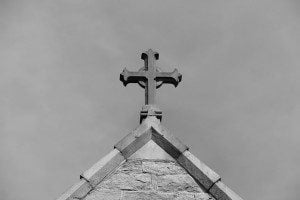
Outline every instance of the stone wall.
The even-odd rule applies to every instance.
[[[142,200],[154,199],[165,200],[169,199],[182,200],[204,200],[213,199],[210,195],[204,192],[190,175],[174,161],[166,160],[144,160],[136,159],[134,160],[129,160],[121,165],[115,172],[107,177],[83,199],[86,200],[122,200],[126,199],[135,200],[139,199]]]

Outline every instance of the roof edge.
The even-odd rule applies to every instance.
[[[91,186],[86,180],[83,179],[81,180],[73,185],[73,186],[63,193],[57,200],[68,200],[81,199],[85,197],[93,188]]]
[[[161,125],[159,120],[155,116],[151,116],[142,121],[143,123],[117,143],[114,150],[113,150],[80,176],[81,180],[64,193],[58,200],[71,200],[84,198],[90,191],[134,153],[142,147],[149,141],[152,140],[175,159],[196,181],[198,185],[202,187],[217,200],[243,200],[222,182],[220,176],[210,168],[202,162],[188,150],[188,147],[183,144],[180,140],[175,137],[166,129]]]
[[[93,188],[99,183],[109,174],[122,163],[125,159],[120,151],[116,149],[113,149],[112,151],[96,163],[89,169],[82,173],[82,175],[80,175],[80,178],[82,178],[86,180],[90,183]]]
[[[188,150],[184,152],[178,157],[177,162],[199,183],[208,191],[215,183],[221,179],[219,175],[196,157],[189,151]]]
[[[220,181],[219,181],[213,185],[208,192],[216,199],[219,200],[244,200],[241,197],[234,192],[222,182]]]
[[[79,182],[75,184],[58,198],[57,200],[68,200],[79,199],[83,198],[97,185],[116,168],[120,165],[125,161],[125,159],[119,150],[115,149],[114,148],[111,152],[101,159],[90,168],[84,172],[80,175],[80,179],[81,179]]]

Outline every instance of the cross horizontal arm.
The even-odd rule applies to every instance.
[[[173,84],[176,88],[177,86],[181,80],[182,79],[182,75],[180,73],[179,74],[177,69],[176,69],[172,72],[157,72],[155,80],[159,82],[160,81],[161,81],[166,84]]]
[[[140,81],[146,82],[144,81],[148,80],[146,78],[145,72],[141,71],[135,72],[128,71],[125,67],[123,71],[120,75],[120,81],[122,81],[124,86],[125,86],[130,83],[138,83]]]

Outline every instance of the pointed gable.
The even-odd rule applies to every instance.
[[[183,144],[161,125],[160,121],[156,117],[150,116],[145,119],[142,124],[116,144],[114,150],[82,174],[80,182],[76,184],[57,200],[69,200],[82,199],[86,200],[117,199],[211,199],[234,200],[241,200],[241,198],[221,182],[221,177],[193,155],[188,149],[188,147]]]
[[[58,200],[98,200],[107,199],[114,200],[137,199],[188,199],[193,200],[200,199],[205,200],[209,199],[224,200],[243,200],[225,185],[221,180],[220,176],[212,170],[197,158],[189,151],[188,147],[175,137],[165,128],[161,124],[162,112],[155,104],[155,97],[156,89],[163,84],[172,84],[176,87],[183,78],[176,68],[173,72],[163,72],[154,64],[159,57],[158,53],[150,49],[140,56],[145,62],[144,67],[137,71],[129,71],[125,68],[120,75],[120,79],[125,86],[130,83],[137,83],[143,88],[145,88],[145,103],[140,114],[140,125],[115,145],[113,150],[80,176],[81,180],[63,194]]]

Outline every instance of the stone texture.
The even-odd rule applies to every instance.
[[[185,151],[189,149],[179,140],[175,137],[161,125],[159,120],[155,117],[151,116],[146,118],[143,122],[136,130],[129,134],[116,144],[115,148],[119,150],[126,159],[128,158],[141,148],[151,140],[152,140],[159,146],[168,154],[173,158],[176,159]]]
[[[143,167],[143,161],[138,159],[133,159],[135,160],[129,160],[129,163],[128,161],[124,163],[119,167],[115,173],[122,173],[131,174],[133,172],[139,174],[143,172],[142,165]]]
[[[112,173],[108,176],[90,192],[84,200],[120,199],[121,200],[145,200],[149,199],[153,200],[167,200],[171,199],[180,200],[194,200],[198,199],[202,200],[213,199],[210,195],[202,191],[195,181],[176,161],[165,160],[132,159],[125,162]]]
[[[212,187],[209,191],[216,199],[221,200],[242,200],[242,198],[240,197],[234,192],[223,183],[220,181],[218,182],[212,186]]]
[[[119,150],[126,159],[146,144],[151,138],[151,129],[149,125],[148,121],[144,120],[144,121],[136,130],[129,134],[120,141],[115,145],[115,148]]]
[[[169,194],[153,192],[147,192],[141,191],[143,192],[125,192],[122,198],[122,199],[138,200],[154,200],[152,199],[159,200],[170,200],[174,199],[174,194]]]
[[[164,150],[159,146],[152,140],[150,140],[142,147],[129,157],[129,159],[157,159],[166,160],[170,160],[174,161],[174,158],[172,157]]]
[[[185,174],[171,174],[173,175],[169,175],[157,176],[156,182],[157,180],[157,189],[158,191],[169,192],[183,191],[192,192],[202,192],[202,191],[195,181],[194,181],[192,177],[188,176]]]
[[[158,175],[158,176],[165,175],[184,174],[187,172],[180,166],[173,161],[172,162],[164,160],[159,161],[156,162],[152,160],[143,160],[142,165],[142,169],[144,173],[148,173]]]
[[[121,151],[124,149],[131,143],[135,140],[135,138],[139,137],[143,134],[148,130],[149,130],[152,124],[155,123],[159,123],[159,120],[155,117],[149,117],[143,121],[137,128],[128,134],[117,143],[114,147],[120,151]]]
[[[193,193],[183,192],[171,193],[151,192],[147,192],[141,191],[143,192],[124,192],[124,193],[121,199],[124,200],[169,200],[207,200],[212,199],[210,200],[214,199],[208,195],[209,194],[201,193]]]
[[[95,164],[89,169],[82,174],[81,177],[82,178],[86,180],[90,183],[92,187],[94,187],[101,181],[110,173],[122,163],[125,159],[120,152],[116,149],[114,149],[108,154]]]
[[[185,151],[184,153],[179,156],[178,160],[177,160],[182,167],[188,171],[191,176],[201,184],[201,186],[208,190],[213,186],[213,184],[220,180],[220,176],[212,170],[197,158],[192,154],[188,151]]]
[[[61,196],[56,200],[75,200],[84,198],[87,194],[88,192],[92,190],[92,188],[90,184],[85,180],[80,180],[79,182],[75,184],[69,189]]]
[[[151,140],[151,130],[147,130],[142,134],[138,136],[135,136],[131,143],[127,145],[124,149],[121,149],[122,154],[126,159],[128,158],[138,150],[144,146],[147,142]]]
[[[119,200],[122,196],[122,191],[118,190],[96,190],[92,192],[84,199],[87,200]]]
[[[177,138],[168,131],[165,127],[160,124],[162,123],[153,123],[152,126],[153,131],[152,136],[152,140],[153,140],[163,149],[175,159],[177,159],[184,151],[188,150],[188,147],[185,145]]]
[[[139,173],[135,174],[115,173],[110,178],[103,181],[97,188],[112,189],[116,189],[130,191],[149,190],[151,189],[151,175],[149,174]]]

